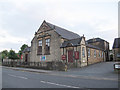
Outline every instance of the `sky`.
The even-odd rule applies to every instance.
[[[4,50],[8,50],[12,49],[18,52],[23,44],[27,44],[31,47],[31,41],[34,36],[35,33],[38,29],[44,20],[51,23],[64,28],[68,30],[76,33],[80,35],[82,37],[83,33],[86,38],[86,40],[99,37],[109,42],[110,44],[110,48],[111,50],[113,44],[114,38],[118,38],[118,0],[0,0],[0,51]]]

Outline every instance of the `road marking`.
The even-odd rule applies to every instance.
[[[70,77],[74,77],[79,78],[80,77],[85,79],[89,79],[102,80],[109,80],[118,81],[118,79],[116,78],[112,78],[100,77],[87,76],[77,75],[69,75]]]
[[[115,81],[119,81],[118,78],[111,78],[99,77],[88,76],[76,75],[68,75],[56,74],[48,74],[51,75],[60,76],[65,77],[78,78],[86,79],[99,80],[108,80]]]
[[[28,79],[28,78],[20,76],[14,76],[16,75],[7,74],[10,76],[20,78],[24,79]]]
[[[116,81],[120,81],[120,80],[117,79],[119,78],[112,78],[100,77],[87,76],[77,75],[64,75],[60,74],[62,75],[58,74],[54,74],[48,73],[46,74],[52,75],[65,77],[78,78],[88,79],[99,80],[107,80]],[[40,72],[36,73],[36,74],[40,74],[38,73]],[[6,66],[5,68],[7,68]],[[21,71],[23,71],[22,69]],[[8,67],[8,69],[9,69],[9,68]],[[18,70],[18,69],[17,68],[17,70]],[[25,70],[24,71],[25,73]]]
[[[42,81],[39,82],[50,84],[54,85],[61,86],[69,88],[79,88],[81,87],[72,86],[59,84],[50,82]]]

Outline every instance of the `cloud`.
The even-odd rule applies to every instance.
[[[2,51],[4,49],[9,49],[7,50],[11,49],[7,47],[12,46],[10,44],[14,45],[10,48],[16,47],[14,46],[18,44],[26,43],[27,39],[20,37],[14,37],[14,36],[9,34],[8,30],[0,29],[0,48],[1,46],[0,51]]]
[[[12,43],[16,44],[21,43],[25,43],[26,41],[26,39],[24,38],[19,37],[15,37],[11,35],[5,30],[1,29],[3,30],[0,29],[0,33],[1,31],[0,36],[0,43]]]
[[[93,37],[100,36],[106,39],[105,36],[107,36],[107,33],[110,32],[107,38],[110,38],[106,40],[112,40],[114,39],[112,38],[116,36],[116,32],[113,37],[111,38],[110,36],[113,35],[112,32],[117,31],[117,1],[119,0],[19,0],[21,1],[15,0],[0,0],[1,5],[0,8],[0,28],[1,26],[0,33],[0,43],[3,47],[3,45],[11,43],[12,45],[14,44],[13,48],[17,43],[20,46],[21,43],[27,43],[31,41],[35,31],[37,31],[37,30],[44,19],[49,22],[67,29],[77,33],[81,35],[84,34],[88,37],[90,38]],[[16,51],[18,48],[19,47],[16,47]],[[99,33],[103,33],[103,35],[101,34]]]

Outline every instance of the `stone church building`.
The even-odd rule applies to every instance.
[[[105,42],[107,42],[108,46],[104,45],[103,46],[95,44],[89,41],[96,41],[100,43],[101,41],[98,40],[98,38],[93,38],[95,39],[86,41],[84,35],[83,36],[79,36],[79,35],[75,33],[62,28],[52,24],[45,21],[43,21],[43,22],[38,30],[35,34],[34,37],[31,42],[31,47],[26,48],[24,51],[23,56],[25,58],[23,58],[25,62],[40,62],[45,65],[49,62],[54,62],[53,66],[56,64],[54,63],[61,62],[62,64],[66,64],[70,67],[80,67],[85,66],[99,62],[106,61],[106,57],[107,57],[105,53],[106,53],[106,48],[102,48],[107,46],[107,50],[109,50],[109,44],[108,42],[104,40],[99,38],[101,40]]]

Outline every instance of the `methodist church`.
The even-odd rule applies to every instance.
[[[31,46],[26,48],[23,53],[23,60],[26,62],[40,62],[45,65],[49,62],[54,62],[54,64],[53,65],[58,62],[60,62],[64,64],[66,64],[70,67],[73,67],[77,65],[77,67],[81,67],[96,63],[105,61],[109,60],[109,43],[106,41],[100,38],[95,38],[87,40],[86,39],[84,35],[82,36],[78,35],[78,34],[65,29],[50,23],[44,20],[37,31],[37,33],[36,31],[33,38],[31,41]]]

